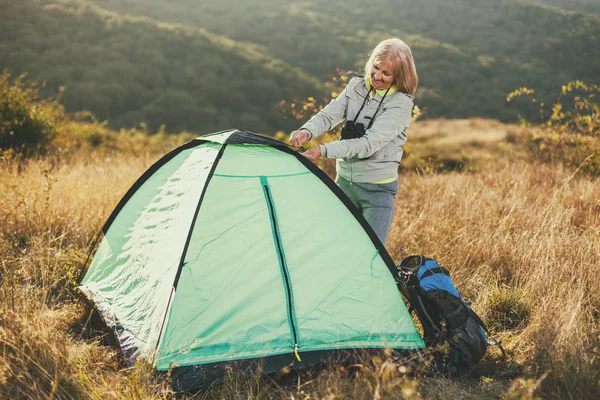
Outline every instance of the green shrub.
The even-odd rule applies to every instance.
[[[528,323],[530,314],[527,306],[522,300],[522,298],[516,290],[506,286],[502,286],[491,290],[488,296],[487,317],[488,327],[495,330],[503,330],[521,328]]]
[[[20,151],[27,155],[43,150],[56,133],[56,122],[64,116],[64,109],[56,100],[39,100],[39,81],[24,82],[24,75],[14,79],[5,71],[0,77],[0,149],[5,150],[11,149]]]
[[[529,135],[526,145],[527,150],[530,155],[537,160],[548,163],[560,162],[570,167],[577,168],[581,168],[582,172],[592,176],[600,176],[600,138],[565,132],[561,134],[551,130],[536,130]]]
[[[562,163],[567,166],[580,169],[585,173],[592,176],[600,176],[600,105],[596,96],[600,93],[600,86],[593,84],[589,84],[579,81],[573,81],[562,86],[560,95],[551,110],[547,110],[536,98],[531,97],[532,103],[539,103],[541,121],[532,131],[526,139],[524,145],[531,157],[545,163]],[[516,97],[525,95],[529,96],[535,93],[534,89],[521,88],[508,95],[507,102],[512,101]],[[530,125],[529,121],[521,119],[523,125]]]

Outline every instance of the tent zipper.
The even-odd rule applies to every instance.
[[[271,195],[269,185],[266,177],[261,177],[261,182],[267,205],[269,212],[272,227],[273,237],[279,261],[286,292],[286,299],[288,316],[288,320],[290,325],[290,329],[293,339],[293,352],[297,359],[301,361],[298,351],[299,350],[297,329],[295,321],[295,311],[293,303],[293,294],[291,282],[283,249],[273,199]]]

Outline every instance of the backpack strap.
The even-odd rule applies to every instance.
[[[438,289],[434,289],[427,291],[426,291],[422,289],[425,296],[431,299],[436,298],[444,298],[452,296],[453,297],[457,297],[452,295],[448,292],[444,290]]]
[[[423,328],[426,340],[427,347],[428,346],[436,345],[438,341],[439,337],[443,337],[445,340],[449,340],[440,329],[438,325],[427,311],[425,305],[421,296],[417,295],[416,300],[417,304],[412,308],[416,311]]]
[[[431,290],[425,293],[428,299],[440,301],[447,303],[448,307],[444,307],[444,311],[453,310],[449,312],[443,312],[440,307],[438,317],[453,326],[457,326],[461,324],[457,321],[455,321],[455,318],[460,315],[464,315],[465,313],[466,306],[461,298],[441,289],[434,290]]]
[[[491,344],[498,347],[500,350],[502,354],[502,361],[503,363],[506,359],[506,353],[502,346],[501,341],[498,340],[493,337],[487,328],[485,324],[481,319],[473,310],[468,307],[466,307],[468,311],[470,316],[476,321],[479,326],[483,328],[483,329],[487,335],[491,340]]]
[[[443,274],[449,277],[450,277],[450,272],[445,268],[441,266],[437,266],[439,267],[430,268],[425,271],[421,277],[421,279],[423,279],[434,274],[442,273]]]
[[[461,302],[461,303],[453,312],[449,313],[444,313],[440,314],[445,318],[443,319],[450,319],[454,317],[459,315],[465,308],[464,303]]]

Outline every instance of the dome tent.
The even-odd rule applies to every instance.
[[[315,165],[281,142],[248,132],[233,130],[199,137],[173,150],[149,168],[123,197],[101,230],[104,236],[80,285],[82,292],[93,302],[105,322],[116,334],[128,362],[141,358],[149,361],[156,369],[194,375],[194,381],[211,379],[224,363],[237,360],[263,360],[274,369],[294,362],[299,365],[316,362],[347,349],[370,349],[379,348],[412,349],[424,347],[392,276],[396,266],[376,235],[342,191]]]

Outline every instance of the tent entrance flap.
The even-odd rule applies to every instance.
[[[269,185],[267,177],[262,176],[260,179],[269,212],[274,242],[279,261],[282,277],[286,291],[286,299],[288,318],[291,334],[293,338],[294,347],[293,350],[298,359],[299,340],[293,298],[293,294],[291,282],[281,239],[281,234],[279,230],[274,202],[270,192]]]

